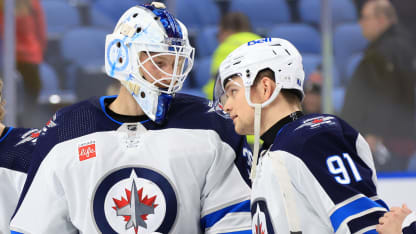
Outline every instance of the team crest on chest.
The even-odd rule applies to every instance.
[[[252,203],[251,207],[252,221],[252,233],[255,234],[275,234],[274,229],[270,217],[266,202],[263,200],[256,200]]]
[[[97,229],[103,233],[129,233],[133,234],[152,233],[156,232],[161,233],[168,233],[172,228],[175,222],[177,214],[177,197],[171,183],[165,176],[153,169],[138,167],[128,167],[114,170],[102,178],[93,195],[92,208],[93,217],[95,221]]]

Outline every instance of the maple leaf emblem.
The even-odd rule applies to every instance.
[[[265,232],[264,230],[263,232],[262,223],[260,221],[259,214],[257,217],[257,224],[255,224],[256,232],[256,234],[264,234]]]
[[[116,216],[123,216],[126,223],[126,230],[127,230],[133,227],[136,234],[137,234],[139,226],[147,229],[146,219],[147,220],[149,214],[154,214],[154,210],[159,204],[154,204],[157,196],[156,195],[152,197],[148,198],[147,194],[143,199],[143,188],[137,189],[135,181],[133,179],[131,190],[125,189],[127,199],[123,197],[119,200],[113,197],[114,204],[117,206],[112,207],[116,212]]]

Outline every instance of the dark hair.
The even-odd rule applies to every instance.
[[[225,30],[229,30],[235,32],[251,32],[252,29],[251,26],[249,18],[244,14],[240,12],[230,12],[222,17],[220,21],[220,29]]]
[[[298,90],[294,89],[282,89],[280,92],[285,99],[291,104],[300,106],[301,101],[302,99],[302,95]],[[253,86],[258,84],[258,83],[262,78],[267,76],[275,82],[275,76],[274,72],[270,69],[268,68],[262,69],[264,70],[259,71],[253,83]]]

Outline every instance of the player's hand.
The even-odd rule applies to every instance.
[[[390,211],[384,214],[384,216],[379,219],[379,223],[376,227],[376,231],[380,234],[402,234],[402,224],[407,215],[411,214],[411,210],[404,204],[403,203],[402,207],[392,207]]]

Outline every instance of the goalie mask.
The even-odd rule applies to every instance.
[[[108,75],[121,81],[121,82],[133,96],[144,112],[150,119],[157,123],[162,123],[166,116],[171,100],[175,93],[181,89],[185,80],[193,65],[194,48],[190,46],[186,27],[166,10],[163,4],[155,2],[150,5],[149,4],[132,7],[123,14],[116,25],[114,32],[106,36],[105,65],[105,70]]]

